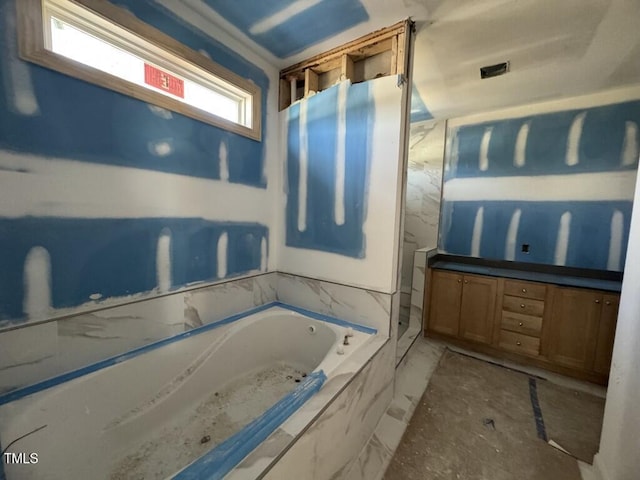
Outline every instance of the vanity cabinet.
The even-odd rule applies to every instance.
[[[554,297],[554,303],[550,326],[550,337],[549,358],[552,362],[569,367],[584,370],[590,369],[593,363],[596,349],[601,309],[602,296],[599,292],[588,290],[569,288],[558,288]]]
[[[433,269],[429,269],[427,274],[431,275],[430,288],[424,295],[429,297],[430,308],[425,313],[425,335],[441,338],[470,349],[528,364],[599,383],[606,383],[610,366],[620,294],[582,288],[564,287],[559,285]]]
[[[472,275],[464,275],[462,287],[462,298],[460,312],[460,325],[459,334],[462,338],[480,343],[489,344],[492,342],[492,337],[494,326],[494,320],[497,285],[497,279]]]
[[[516,353],[535,357],[540,355],[543,318],[548,308],[546,304],[547,286],[542,284],[505,279],[502,298],[502,304],[500,314],[500,329],[497,343],[500,348]]]
[[[583,370],[592,370],[599,373],[607,374],[610,366],[619,300],[619,296],[596,291],[568,288],[558,288],[554,303],[553,313],[550,326],[551,336],[549,355],[550,359],[556,363]]]
[[[430,303],[431,309],[429,317],[429,327],[431,331],[447,335],[457,336],[459,331],[459,322],[462,294],[462,283],[463,275],[445,271],[434,271],[432,278],[432,298],[437,301]]]
[[[497,283],[497,279],[473,275],[466,275],[443,271],[434,271],[432,291],[434,301],[430,303],[429,327],[432,331],[447,335],[458,336],[468,340],[490,344],[492,340]]]
[[[620,299],[619,295],[613,294],[604,294],[602,299],[597,341],[593,367],[593,370],[598,373],[608,375],[611,366],[611,362],[614,344],[614,340]]]

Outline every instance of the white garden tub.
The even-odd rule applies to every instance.
[[[162,479],[221,478],[313,395],[344,361],[375,336],[375,330],[279,305],[275,305],[208,325],[69,374],[0,397],[0,444],[16,455],[4,459],[19,463],[4,464],[5,480],[58,479]],[[344,337],[350,334],[349,345],[343,347]],[[33,431],[14,444],[9,443]]]

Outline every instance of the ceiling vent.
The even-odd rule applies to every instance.
[[[505,74],[509,71],[510,64],[508,60],[507,62],[505,62],[489,66],[485,66],[480,68],[481,79],[484,79],[494,77]]]

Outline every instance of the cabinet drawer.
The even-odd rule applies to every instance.
[[[542,316],[544,309],[544,302],[540,300],[529,299],[507,295],[504,295],[503,304],[503,310],[533,316]]]
[[[525,335],[504,330],[501,330],[500,334],[499,345],[502,349],[517,353],[533,356],[538,356],[540,347],[540,339],[538,338]]]
[[[539,337],[541,332],[542,324],[542,318],[540,317],[525,315],[513,312],[503,311],[502,314],[501,328],[507,330],[532,336]]]
[[[540,300],[544,300],[546,293],[546,285],[542,284],[527,282],[512,280],[505,280],[504,287],[504,294],[509,295]]]

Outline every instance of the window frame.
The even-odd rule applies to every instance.
[[[251,126],[242,125],[184,103],[180,100],[152,90],[76,61],[47,49],[48,36],[45,29],[50,28],[46,23],[44,0],[16,0],[18,27],[18,45],[19,55],[22,59],[59,72],[120,93],[249,138],[261,142],[261,89],[252,81],[242,77],[209,59],[204,55],[193,50],[157,29],[141,21],[124,9],[112,4],[105,0],[65,0],[74,8],[79,7],[125,30],[127,36],[131,35],[149,43],[153,47],[178,58],[183,65],[178,65],[184,70],[192,66],[233,85],[237,89],[246,93],[250,101]],[[165,59],[165,64],[171,65],[171,59]],[[165,67],[172,73],[171,68]]]

